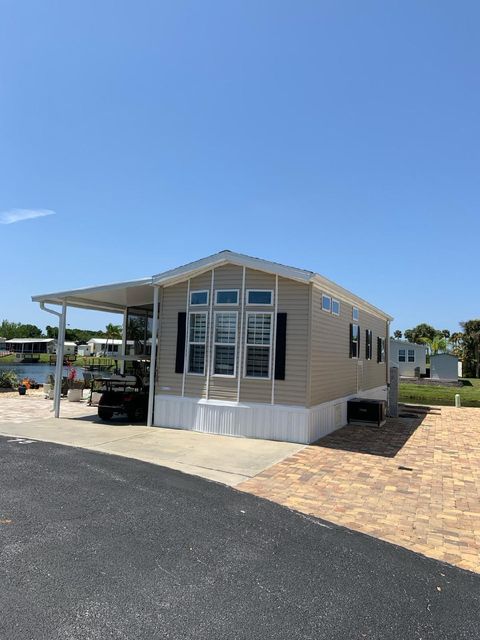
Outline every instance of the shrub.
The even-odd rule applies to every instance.
[[[16,388],[18,384],[18,378],[16,374],[12,371],[4,371],[0,373],[0,388]]]

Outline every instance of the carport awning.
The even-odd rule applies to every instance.
[[[32,301],[36,302],[61,305],[65,303],[69,306],[87,309],[121,313],[128,307],[140,307],[152,304],[153,294],[152,277],[137,280],[59,292],[32,296]]]

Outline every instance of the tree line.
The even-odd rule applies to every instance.
[[[459,323],[463,331],[451,333],[448,329],[439,330],[426,323],[422,323],[412,328],[404,331],[396,330],[393,334],[394,338],[399,339],[403,338],[409,342],[420,344],[426,344],[432,354],[449,352],[456,356],[462,361],[464,377],[480,377],[480,318]]]
[[[58,328],[53,326],[47,325],[44,332],[37,326],[33,324],[26,324],[15,322],[11,322],[7,320],[3,320],[0,324],[0,337],[4,338],[8,340],[14,338],[50,338],[57,339],[58,335]],[[121,326],[109,324],[104,330],[94,330],[78,329],[67,327],[65,333],[65,340],[78,343],[85,343],[93,337],[103,337],[111,339],[121,336]]]

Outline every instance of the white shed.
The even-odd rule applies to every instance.
[[[426,374],[426,346],[392,338],[391,337],[389,355],[390,365],[398,368],[400,377],[415,377],[415,370],[418,369],[420,374]]]
[[[458,380],[458,358],[451,354],[445,353],[443,354],[438,354],[430,356],[430,379],[449,380]]]

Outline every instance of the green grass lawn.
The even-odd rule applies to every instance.
[[[399,400],[405,403],[441,405],[445,405],[454,406],[454,400],[455,394],[459,393],[461,397],[461,405],[467,407],[480,407],[480,379],[462,379],[463,387],[429,386],[425,386],[406,383],[400,383],[399,388]]]

